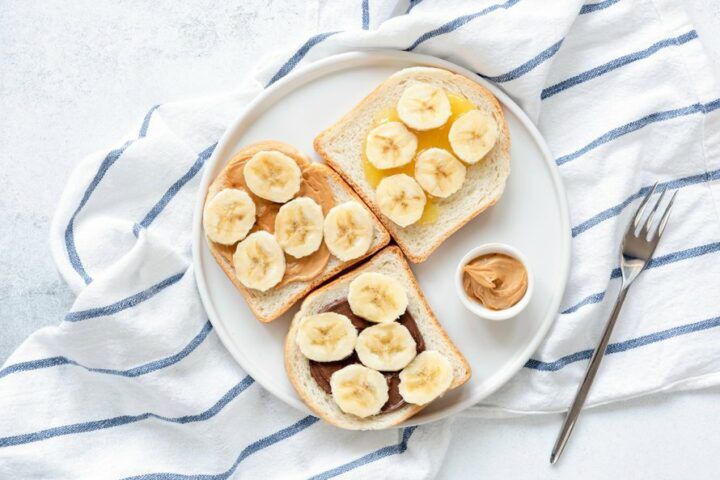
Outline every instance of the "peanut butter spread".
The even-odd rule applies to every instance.
[[[521,262],[514,258],[504,254],[492,253],[475,258],[463,268],[463,286],[468,296],[475,299],[485,307],[492,310],[503,310],[511,307],[520,301],[527,289],[528,280],[527,271]]]
[[[246,163],[256,153],[263,150],[272,150],[272,148],[263,148],[261,143],[257,149],[245,149],[234,157],[214,182],[208,197],[226,188],[233,188],[242,189],[248,193],[256,205],[256,222],[251,231],[263,230],[274,234],[275,218],[282,204],[272,202],[254,195],[246,185],[243,170]],[[320,205],[325,216],[335,204],[331,188],[327,181],[325,174],[310,161],[291,156],[298,164],[302,173],[302,180],[300,189],[296,197],[305,196],[312,198]],[[286,270],[283,278],[279,286],[295,281],[305,281],[313,279],[323,271],[329,260],[330,252],[323,241],[320,248],[312,254],[298,259],[285,253]],[[223,245],[214,243],[214,245],[226,261],[232,266],[236,245]]]
[[[348,357],[339,361],[325,362],[310,361],[310,373],[320,388],[331,395],[330,379],[333,373],[349,365],[361,363],[355,351]],[[397,410],[407,404],[399,392],[399,372],[381,372],[385,377],[389,387],[388,400],[381,409],[381,413],[386,413]],[[359,332],[374,324],[355,315],[346,299],[341,299],[324,308],[323,311],[338,313],[349,318]],[[406,310],[397,321],[408,329],[416,344],[416,350],[418,354],[425,350],[425,343],[417,325],[411,314]]]

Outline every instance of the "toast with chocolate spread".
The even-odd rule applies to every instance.
[[[461,386],[470,378],[471,369],[467,361],[447,335],[429,306],[398,246],[388,246],[365,263],[309,294],[293,319],[285,341],[285,366],[291,382],[299,395],[315,414],[338,427],[355,430],[385,429],[400,424],[447,391]]]

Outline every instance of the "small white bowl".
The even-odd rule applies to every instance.
[[[456,271],[455,282],[456,292],[464,306],[470,311],[476,315],[482,318],[494,321],[503,321],[518,315],[528,304],[533,291],[534,281],[527,259],[515,248],[505,244],[499,243],[489,243],[474,248],[467,252],[459,263]],[[480,256],[491,253],[501,253],[512,257],[520,261],[527,271],[528,281],[527,289],[520,301],[511,307],[503,310],[492,310],[483,306],[477,301],[468,296],[463,287],[463,268],[472,260]]]

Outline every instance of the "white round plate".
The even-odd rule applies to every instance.
[[[395,51],[366,51],[333,56],[296,71],[268,88],[248,106],[226,132],[205,167],[194,212],[193,249],[195,273],[200,294],[210,320],[225,346],[244,369],[268,391],[295,408],[309,411],[294,391],[286,375],[283,362],[283,344],[289,322],[297,308],[268,325],[256,320],[243,299],[211,256],[202,231],[201,213],[208,186],[236,151],[255,141],[273,139],[288,143],[320,160],[311,147],[315,135],[334,123],[391,74],[405,67],[422,65],[444,68],[466,76],[490,89],[502,104],[511,136],[511,172],[504,195],[498,203],[465,226],[441,245],[424,264],[411,266],[424,293],[439,320],[472,366],[472,377],[465,385],[450,392],[409,420],[408,425],[420,424],[443,418],[473,405],[497,389],[521,368],[535,350],[555,319],[567,280],[570,258],[570,231],[565,194],[550,153],[538,131],[517,105],[501,91],[470,71],[435,57]],[[516,247],[527,257],[536,278],[535,290],[529,305],[518,317],[502,322],[479,319],[464,308],[454,289],[454,276],[457,263],[469,249],[487,242],[503,242]]]

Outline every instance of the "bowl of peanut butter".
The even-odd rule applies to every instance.
[[[464,306],[475,315],[488,320],[499,321],[506,320],[519,314],[528,305],[533,289],[533,278],[526,258],[516,248],[500,243],[490,243],[473,248],[462,258],[457,267],[455,280],[457,293]]]

